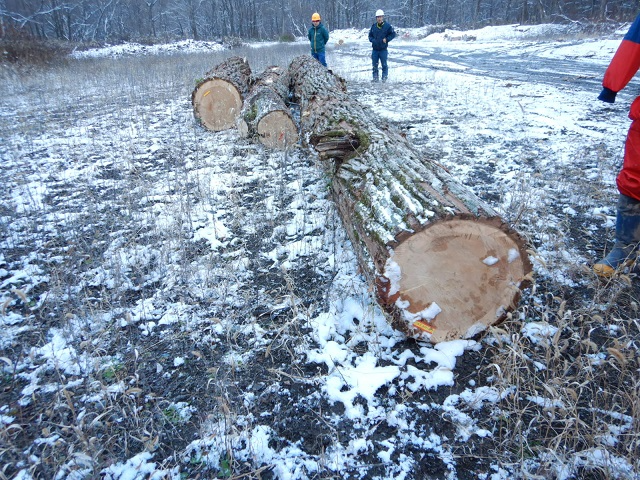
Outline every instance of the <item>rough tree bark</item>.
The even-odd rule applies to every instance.
[[[393,325],[412,336],[436,342],[459,338],[469,338],[503,319],[517,302],[531,269],[523,239],[503,222],[492,208],[459,183],[441,166],[424,158],[398,131],[386,125],[346,93],[343,82],[310,57],[302,56],[294,59],[289,66],[290,85],[301,110],[301,127],[304,137],[319,153],[332,180],[332,194],[358,257],[361,269],[377,293],[378,299]]]
[[[288,81],[282,79],[287,76],[279,66],[269,67],[258,77],[254,80],[251,92],[245,101],[237,123],[238,130],[243,137],[257,138],[262,144],[270,148],[283,149],[292,144],[297,142],[298,138],[297,127],[285,102],[288,97]]]
[[[251,77],[251,70],[247,60],[239,57],[230,57],[208,72],[203,80],[198,82],[192,94],[192,103],[195,115],[201,122],[204,127],[213,131],[220,131],[234,127],[243,105],[243,101],[250,89]]]

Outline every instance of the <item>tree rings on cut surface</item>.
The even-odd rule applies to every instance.
[[[508,311],[512,310],[518,302],[522,285],[531,270],[531,265],[519,237],[512,235],[497,221],[462,218],[438,221],[402,241],[395,248],[387,261],[381,289],[386,297],[385,303],[395,311],[396,320],[405,324],[397,326],[415,338],[426,338],[435,343],[458,338],[470,338],[503,319]]]
[[[298,134],[296,125],[288,112],[278,110],[269,112],[263,116],[256,122],[248,122],[242,118],[239,119],[237,127],[239,132],[242,137],[246,137],[250,136],[254,128],[256,136],[260,143],[268,148],[283,150],[298,141]],[[257,126],[252,125],[257,122]]]
[[[193,98],[194,111],[197,118],[201,120],[203,126],[212,131],[221,131],[234,127],[238,116],[242,108],[243,101],[242,96],[236,87],[231,83],[223,79],[216,78],[205,81],[199,85],[194,93]]]
[[[251,82],[251,69],[246,59],[236,56],[228,58],[207,72],[204,79],[198,82],[192,94],[192,103],[195,115],[201,122],[204,127],[213,131],[220,131],[234,127],[243,105],[244,98],[249,90]]]
[[[261,143],[270,148],[284,149],[285,147],[294,143],[298,140],[297,128],[290,115],[284,111],[273,111],[262,117],[257,127],[257,132]]]

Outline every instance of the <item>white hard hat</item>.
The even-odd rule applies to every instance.
[[[378,9],[375,14],[376,17],[380,16],[384,16],[384,14],[383,10],[379,9]]]

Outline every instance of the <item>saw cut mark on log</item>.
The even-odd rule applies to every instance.
[[[348,95],[343,82],[309,56],[294,58],[289,67],[290,84],[301,111],[301,131],[323,160],[322,165],[331,180],[332,195],[363,272],[392,325],[413,337],[437,342],[459,338],[470,338],[503,319],[515,306],[532,269],[523,239],[505,224],[490,206],[461,184],[440,164],[428,160],[399,132]]]
[[[286,104],[288,93],[288,86],[283,78],[284,73],[280,67],[269,67],[254,81],[250,95],[245,101],[237,123],[238,130],[243,137],[256,137],[260,143],[269,148],[282,150],[298,141],[298,129]]]
[[[192,94],[192,102],[195,117],[199,119],[204,127],[212,131],[221,131],[234,127],[238,116],[242,108],[244,96],[249,92],[251,76],[251,70],[246,60],[239,57],[232,57],[219,64],[206,74],[206,78],[198,83]]]
[[[433,343],[459,338],[470,338],[502,319],[517,303],[524,278],[523,272],[530,271],[531,267],[528,257],[521,254],[523,245],[507,233],[497,219],[490,221],[478,219],[474,220],[467,217],[439,221],[409,237],[394,248],[386,263],[384,275],[378,278],[380,297],[387,309],[398,309],[402,312],[397,321],[404,322],[397,327],[413,336],[429,338]]]

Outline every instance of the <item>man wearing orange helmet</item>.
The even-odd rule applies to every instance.
[[[325,55],[325,46],[329,39],[329,33],[325,26],[321,22],[321,18],[318,12],[312,14],[312,26],[308,32],[308,36],[311,46],[311,55],[324,66],[327,67]]]

